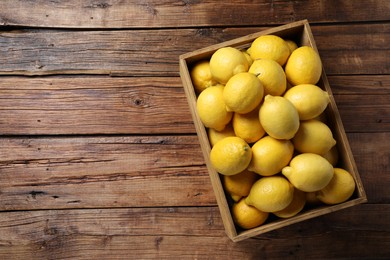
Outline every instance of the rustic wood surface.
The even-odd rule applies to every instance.
[[[114,1],[42,1],[4,0],[0,5],[0,259],[298,259],[388,259],[390,255],[390,73],[390,3],[385,0],[363,1],[232,1],[222,4],[218,1]],[[300,19],[308,19],[337,103],[368,199],[366,203],[273,231],[234,244],[226,237],[179,75],[179,55],[220,42]]]

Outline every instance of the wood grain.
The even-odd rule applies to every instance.
[[[12,77],[3,77],[0,83],[0,132],[4,135],[36,134],[40,135],[47,134],[137,134],[172,133],[194,133],[195,131],[181,84],[178,78],[146,78],[74,77],[24,78]]]
[[[196,135],[189,136],[144,136],[102,137],[0,138],[0,145],[0,210],[54,209],[67,208],[93,208],[151,206],[215,206],[215,197]],[[389,203],[390,193],[387,186],[390,176],[382,169],[389,164],[390,150],[387,141],[390,137],[390,133],[354,133],[348,135],[354,157],[370,203]]]
[[[65,1],[41,1],[5,0],[0,11],[0,25],[11,26],[52,27],[77,28],[141,28],[207,26],[211,24],[215,26],[226,26],[235,25],[238,19],[241,26],[265,24],[275,24],[286,23],[298,20],[305,19],[315,23],[344,22],[379,21],[388,19],[390,8],[385,0],[341,2],[335,0],[307,1],[243,1],[225,2],[221,4],[217,1],[152,1],[147,2],[138,0],[118,1],[113,0],[99,1],[81,1],[77,0]]]
[[[0,84],[0,135],[42,135],[91,134],[161,134],[178,133],[183,134],[196,133],[180,78],[162,77],[99,77],[93,76],[79,77],[10,77],[2,77]],[[386,75],[374,76],[335,76],[329,78],[334,95],[347,132],[371,132],[390,131],[390,114],[389,99],[390,77]]]
[[[384,258],[389,254],[388,244],[389,240],[385,233],[390,232],[390,225],[383,216],[390,213],[390,205],[380,205],[364,204],[296,224],[237,243],[233,243],[225,235],[217,207],[189,207],[106,209],[56,210],[21,212],[4,212],[0,221],[0,233],[5,235],[1,238],[0,257],[5,258],[11,255],[17,259],[61,259],[65,258],[92,259],[111,258],[113,250],[117,258],[132,256],[142,259],[171,258],[189,259],[200,258],[204,259],[233,257],[242,259],[265,258],[308,258],[313,259],[324,258]],[[351,252],[344,249],[355,247]],[[384,249],[378,251],[378,246]],[[368,217],[373,221],[367,222]]]
[[[0,10],[0,259],[248,259],[387,259],[390,254],[390,194],[389,190],[390,138],[389,100],[390,88],[390,32],[389,21],[390,6],[386,0],[328,1],[247,1],[239,0],[221,3],[217,1],[93,0],[43,1],[3,0]],[[235,244],[226,236],[179,76],[179,55],[255,32],[301,19],[308,19],[337,103],[369,202],[279,229]]]
[[[5,51],[0,52],[0,74],[35,75],[68,74],[103,74],[135,76],[178,76],[179,70],[178,63],[179,55],[214,44],[229,40],[265,29],[266,27],[212,28],[151,30],[87,31],[41,30],[30,29],[5,31],[0,32],[0,49]],[[390,62],[387,58],[390,54],[387,47],[390,42],[388,23],[372,24],[313,26],[312,29],[327,75],[390,74]],[[361,31],[365,34],[363,41]]]
[[[136,205],[151,206],[206,205],[214,204],[214,198],[202,155],[196,137],[192,136],[126,136],[120,137],[31,138],[0,138],[1,147],[0,156],[1,160],[0,203],[1,210],[52,208],[76,208],[138,206]]]

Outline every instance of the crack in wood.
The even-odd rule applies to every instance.
[[[46,195],[47,193],[43,191],[34,191],[34,190],[28,193],[33,199],[36,199],[37,196]]]

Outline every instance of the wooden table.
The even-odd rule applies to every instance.
[[[367,1],[224,1],[114,1],[42,1],[4,0],[0,5],[0,259],[272,259],[301,258],[312,259],[347,258],[384,259],[390,257],[390,162],[390,4],[387,0]],[[308,18],[336,100],[368,198],[367,203],[273,231],[238,243],[231,242],[225,234],[179,75],[178,59],[181,54],[271,27]]]

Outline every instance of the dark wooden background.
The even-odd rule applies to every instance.
[[[278,259],[294,258],[317,259],[344,258],[385,259],[390,258],[390,47],[390,2],[386,0],[328,1],[175,1],[157,0],[141,1],[91,0],[45,1],[3,0],[0,6],[0,259]],[[368,198],[368,203],[349,208],[261,235],[238,243],[231,242],[225,234],[180,79],[178,61],[181,54],[261,30],[302,19],[308,19],[335,97]]]

